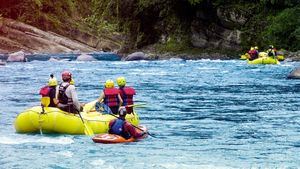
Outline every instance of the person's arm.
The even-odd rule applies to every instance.
[[[57,101],[58,103],[58,98],[59,90],[59,86],[56,86],[56,89],[55,98]]]
[[[143,132],[137,132],[135,128],[130,123],[126,121],[124,125],[124,129],[126,133],[127,131],[131,136],[135,138],[139,138],[143,136]]]
[[[81,107],[81,106],[78,99],[77,93],[75,89],[75,86],[71,85],[67,88],[70,90],[70,94],[73,102],[73,104],[78,111],[80,111]]]
[[[103,90],[102,93],[101,92],[99,99],[98,97],[98,102],[102,103],[105,97]]]
[[[118,95],[119,103],[119,107],[121,107],[123,103],[123,101],[119,93]]]

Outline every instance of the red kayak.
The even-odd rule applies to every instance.
[[[91,139],[96,143],[112,144],[117,143],[125,143],[137,141],[142,139],[148,136],[147,135],[147,134],[144,135],[140,138],[135,139],[135,138],[132,137],[128,139],[126,139],[118,135],[114,134],[111,134],[106,133],[102,134],[98,134]],[[147,128],[144,126],[137,126],[145,132],[147,132]],[[137,132],[142,133],[142,131],[138,129],[136,129]]]

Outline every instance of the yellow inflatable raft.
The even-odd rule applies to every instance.
[[[250,55],[248,53],[244,53],[246,54],[240,56],[240,60],[246,60],[250,58]]]
[[[280,61],[284,61],[285,59],[286,58],[282,55],[277,55],[277,59]]]
[[[17,116],[14,124],[15,126],[16,132],[21,133],[37,133],[41,132],[46,133],[52,133],[75,134],[85,134],[85,128],[78,114],[74,114],[65,112],[57,108],[49,107],[44,107],[44,114],[41,106],[37,106],[26,110],[22,112]],[[90,110],[94,102],[91,102],[84,107],[84,111],[81,114],[84,121],[89,127],[93,130],[94,134],[103,133],[107,133],[108,129],[108,125],[110,121],[116,117],[108,114],[102,114],[93,110]],[[128,114],[125,119],[134,125],[137,126],[139,125],[139,118],[136,112],[135,114]]]
[[[256,59],[251,61],[249,60],[246,62],[249,64],[280,64],[280,62],[278,60],[271,57],[260,57],[262,58],[258,58]]]

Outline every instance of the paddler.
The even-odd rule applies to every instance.
[[[257,58],[258,58],[258,54],[257,50],[253,47],[251,47],[249,51],[248,52],[248,53],[250,56],[249,60],[253,60]]]
[[[276,47],[275,49],[273,45],[269,45],[269,49],[267,51],[268,56],[271,57],[275,59],[277,56],[277,52]]]
[[[72,76],[72,74],[68,71],[64,71],[62,74],[62,81],[63,81],[56,89],[56,98],[58,101],[58,106],[61,110],[66,111],[72,113],[77,113],[81,111],[82,109],[82,107],[78,100],[77,93],[73,84],[71,84]]]
[[[47,85],[41,88],[39,93],[42,97],[42,106],[47,107],[57,107],[57,104],[58,102],[55,97],[56,95],[56,87],[58,83],[56,79],[53,74],[51,74]]]
[[[49,90],[50,103],[48,107],[57,107],[58,101],[57,99],[56,101],[56,88],[58,84],[57,79],[53,76],[55,75],[51,74],[49,80],[48,79],[48,84],[50,91]]]
[[[127,113],[129,114],[133,113],[133,106],[129,107],[126,105],[132,105],[134,104],[133,99],[133,95],[137,94],[136,93],[134,89],[134,88],[126,86],[124,85],[126,85],[126,81],[125,77],[118,77],[117,80],[116,80],[119,87],[119,93],[123,101],[122,107],[123,106],[127,107],[126,108]]]
[[[114,87],[114,82],[110,79],[105,82],[104,89],[100,95],[100,98],[99,96],[98,100],[100,103],[104,102],[104,104],[108,106],[111,110],[113,114],[118,114],[119,109],[120,107],[123,103],[123,101],[119,93],[119,90]]]
[[[109,129],[108,133],[111,134],[115,134],[121,136],[126,139],[128,139],[132,137],[138,139],[136,138],[140,138],[146,133],[144,132],[140,132],[142,133],[137,132],[135,128],[128,122],[125,119],[127,112],[126,114],[126,109],[123,107],[121,107],[119,113],[119,118],[111,120],[109,123]]]

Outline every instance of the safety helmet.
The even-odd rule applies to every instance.
[[[253,48],[256,50],[258,50],[258,47],[256,46]]]
[[[126,85],[126,81],[125,77],[118,77],[116,81],[117,81],[118,86],[123,87]]]
[[[66,71],[62,72],[62,79],[63,81],[67,81],[72,79],[72,75],[69,71]]]
[[[123,108],[120,108],[119,113],[120,116],[126,116],[127,112],[125,107],[121,107]]]
[[[49,78],[48,82],[48,86],[57,86],[58,83],[56,78],[54,76],[53,78]]]
[[[105,84],[105,88],[113,88],[114,87],[114,83],[112,79],[111,81],[110,79],[106,81]]]
[[[75,82],[73,78],[72,78],[70,82],[70,85],[75,85]]]
[[[251,47],[250,50],[254,50],[254,47]]]

